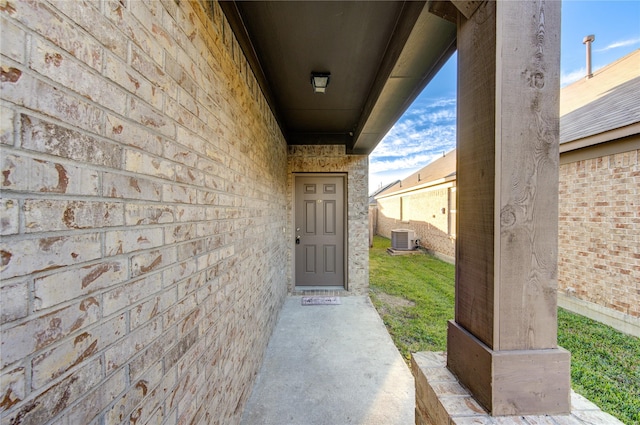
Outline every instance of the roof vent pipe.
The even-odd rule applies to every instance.
[[[591,45],[595,40],[595,35],[589,35],[585,37],[584,36],[583,42],[586,46],[586,79],[589,79],[593,77],[592,71],[591,50]]]

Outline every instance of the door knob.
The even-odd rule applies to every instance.
[[[296,240],[295,243],[299,245],[300,243],[300,236],[296,236]]]

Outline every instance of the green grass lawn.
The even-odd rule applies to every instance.
[[[401,354],[409,361],[411,352],[426,351],[446,351],[447,321],[454,318],[454,289],[455,267],[425,254],[402,256],[389,256],[385,250],[391,245],[388,239],[376,236],[370,254],[370,292],[371,298]],[[573,389],[595,403],[603,410],[615,416],[628,425],[640,425],[640,339],[623,334],[609,327],[582,316],[559,309],[558,320],[558,344],[572,352],[571,377]]]

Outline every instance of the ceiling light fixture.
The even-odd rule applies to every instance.
[[[317,72],[311,72],[311,83],[313,87],[314,93],[325,93],[325,92],[330,80],[330,73],[326,72],[325,73]]]

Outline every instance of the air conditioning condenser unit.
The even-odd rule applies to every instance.
[[[393,249],[398,250],[414,250],[416,243],[415,233],[413,230],[405,229],[397,229],[391,231],[391,244]]]

